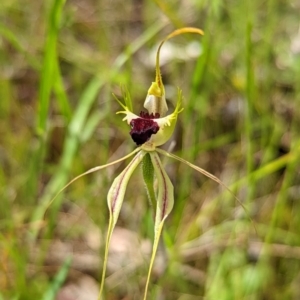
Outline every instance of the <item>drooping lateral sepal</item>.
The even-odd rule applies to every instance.
[[[123,201],[127,186],[129,180],[132,174],[138,165],[139,165],[143,158],[146,153],[147,152],[141,151],[132,159],[132,160],[129,164],[123,171],[121,174],[116,177],[108,193],[107,198],[108,205],[111,216],[112,214],[113,222],[113,226],[116,224],[120,211]]]
[[[205,170],[176,155],[168,152],[162,149],[157,148],[156,151],[162,154],[167,157],[170,157],[180,162],[185,164],[200,173],[214,181],[227,190],[243,208],[251,222],[252,222],[255,230],[257,232],[255,225],[245,206],[233,192],[226,184],[217,177]]]
[[[128,165],[122,172],[121,174],[116,177],[108,193],[107,198],[108,205],[109,209],[109,223],[106,240],[102,274],[100,287],[99,300],[101,296],[103,291],[108,257],[108,251],[111,237],[119,215],[124,198],[128,182],[131,176],[135,170],[142,160],[146,153],[145,151],[141,150],[132,160]]]
[[[157,187],[158,190],[157,195],[157,207],[155,223],[155,230],[157,229],[160,223],[164,221],[171,211],[173,207],[174,203],[174,190],[173,185],[162,165],[160,158],[156,151],[154,151],[149,153],[150,155],[155,174],[158,182]]]
[[[160,237],[163,229],[164,222],[167,217],[171,211],[173,207],[174,201],[174,189],[172,184],[167,174],[164,169],[160,160],[159,156],[156,151],[152,151],[154,152],[149,152],[156,177],[158,182],[157,187],[158,191],[157,194],[157,201],[154,231],[154,239],[152,252],[145,289],[144,300],[146,299],[147,295],[148,286],[149,286],[150,277],[154,262],[159,242]]]

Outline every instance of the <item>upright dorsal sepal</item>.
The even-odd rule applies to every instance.
[[[159,113],[160,117],[164,117],[168,111],[168,107],[166,102],[164,85],[163,84],[160,68],[160,51],[162,46],[166,41],[175,36],[185,33],[196,33],[202,35],[204,34],[202,30],[197,28],[189,27],[178,29],[167,36],[160,44],[157,51],[156,58],[156,69],[155,82],[152,82],[147,95],[144,103],[144,107],[148,110],[149,114],[154,114]]]

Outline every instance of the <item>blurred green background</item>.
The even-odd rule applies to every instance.
[[[129,135],[129,128],[115,112],[120,109],[111,94],[121,97],[121,86],[127,87],[133,99],[135,113],[140,112],[149,87],[154,78],[154,58],[158,43],[173,30],[185,26],[199,27],[205,31],[205,37],[189,34],[174,38],[163,47],[161,65],[170,111],[174,106],[178,86],[183,89],[185,111],[181,114],[172,142],[164,147],[217,176],[230,187],[247,208],[247,213],[232,196],[215,183],[185,166],[164,157],[163,161],[175,187],[175,206],[166,223],[163,237],[165,248],[159,252],[151,280],[149,299],[268,299],[300,299],[300,86],[300,2],[296,0],[237,1],[203,0],[176,1],[144,0],[122,1],[71,0],[33,1],[3,0],[0,4],[0,289],[0,299],[47,299],[70,300],[96,299],[103,254],[103,245],[108,219],[106,194],[113,179],[125,167],[122,163],[83,178],[73,184],[46,210],[49,201],[70,179],[90,168],[114,160],[132,151],[135,147]],[[146,278],[153,233],[151,213],[140,173],[136,172],[130,182],[116,231],[111,245],[106,284],[106,299],[141,299]]]

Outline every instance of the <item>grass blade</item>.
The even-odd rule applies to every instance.
[[[68,274],[68,272],[70,268],[72,260],[71,257],[68,257],[65,261],[61,268],[54,278],[48,289],[45,293],[42,298],[42,300],[52,300],[56,299],[56,295],[59,290],[63,284]]]

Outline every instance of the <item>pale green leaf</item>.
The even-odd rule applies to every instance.
[[[150,155],[148,152],[143,159],[142,163],[142,167],[143,175],[145,186],[147,193],[149,201],[153,209],[154,214],[155,216],[156,206],[156,199],[154,189],[154,170],[150,156]]]

